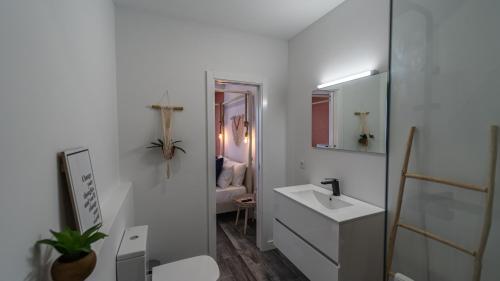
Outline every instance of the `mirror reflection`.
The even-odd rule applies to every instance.
[[[311,126],[312,134],[312,146],[314,147],[329,148],[333,146],[333,126],[330,125],[333,121],[333,92],[320,90],[315,90],[317,91],[313,91],[311,103],[312,105],[312,122]]]
[[[312,147],[376,153],[385,153],[386,138],[387,94],[387,72],[370,76],[334,85],[312,92],[311,103],[312,108],[311,141]]]

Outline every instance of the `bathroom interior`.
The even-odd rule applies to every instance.
[[[344,281],[500,281],[500,198],[494,191],[499,188],[498,135],[500,109],[500,0],[279,0],[265,1],[189,0],[0,0],[0,249],[0,280],[179,281],[313,280]]]

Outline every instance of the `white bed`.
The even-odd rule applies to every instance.
[[[224,156],[224,167],[230,167],[233,172],[233,176],[230,176],[231,184],[224,188],[219,187],[221,186],[225,186],[229,183],[223,179],[220,183],[219,181],[221,177],[224,179],[224,173],[225,169],[224,168],[219,178],[217,183],[216,194],[216,213],[218,214],[230,212],[238,210],[233,200],[239,197],[244,194],[252,193],[251,188],[247,190],[247,186],[252,186],[251,177],[251,170],[247,168],[247,164],[245,163],[235,161],[229,158]],[[236,172],[237,176],[234,176]],[[235,178],[237,179],[235,182]]]
[[[247,193],[246,186],[229,186],[225,188],[216,187],[216,212],[217,214],[235,211],[237,209],[234,203],[233,204],[233,199]]]

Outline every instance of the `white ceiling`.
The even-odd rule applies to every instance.
[[[114,0],[115,3],[142,10],[154,12],[179,19],[193,21],[204,24],[210,24],[283,39],[290,39],[301,31],[337,6],[345,0]]]

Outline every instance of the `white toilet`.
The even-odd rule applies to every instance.
[[[117,256],[117,281],[146,281],[151,277],[147,275],[147,270],[148,253],[147,248],[148,242],[148,226],[137,226],[126,229],[121,242]],[[198,256],[189,258],[166,264],[154,267],[152,275],[152,281],[216,281],[219,277],[219,269],[217,264],[214,259],[209,256]]]

